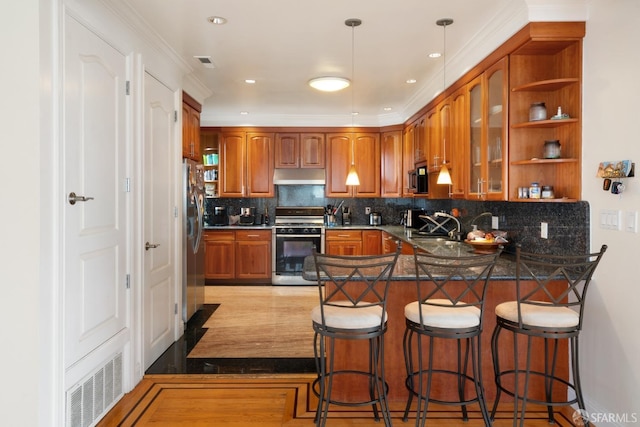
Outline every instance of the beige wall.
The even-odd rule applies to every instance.
[[[640,311],[636,302],[640,288],[640,259],[637,254],[640,246],[640,233],[599,229],[599,214],[602,209],[614,209],[624,211],[640,211],[640,171],[635,174],[639,177],[627,179],[625,192],[620,196],[602,190],[602,179],[594,178],[599,161],[632,159],[640,166],[640,136],[637,129],[640,119],[638,99],[640,95],[640,51],[637,44],[640,39],[640,3],[636,0],[593,0],[590,5],[584,49],[583,144],[583,199],[591,204],[591,247],[595,250],[603,243],[610,247],[599,267],[588,298],[587,319],[581,339],[581,370],[588,411],[613,413],[622,415],[635,413],[640,419],[640,364],[637,359],[640,352]],[[619,424],[599,422],[598,426]]]
[[[0,69],[0,80],[2,84],[2,95],[0,99],[0,178],[1,187],[0,224],[0,283],[2,295],[0,314],[0,341],[3,347],[0,357],[3,385],[0,389],[0,411],[3,425],[37,426],[39,355],[38,331],[40,300],[38,288],[39,274],[39,218],[40,214],[39,189],[39,138],[38,115],[39,93],[38,52],[38,0],[25,0],[14,4],[0,15],[0,37],[2,41],[0,51],[3,65]]]

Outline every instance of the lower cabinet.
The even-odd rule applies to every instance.
[[[396,252],[398,243],[398,238],[388,233],[383,231],[381,238],[381,243],[382,247],[381,249],[381,253],[386,254]],[[412,245],[406,242],[402,242],[401,254],[411,255],[414,253],[414,249]]]
[[[325,253],[332,255],[362,255],[363,248],[362,237],[362,230],[326,230],[325,235]]]
[[[271,230],[262,230],[248,229],[246,230],[224,230],[208,231],[204,232],[205,256],[205,278],[209,281],[218,281],[223,282],[236,281],[240,283],[250,280],[254,282],[259,281],[270,282],[272,273],[271,266]]]
[[[325,253],[333,255],[377,255],[382,253],[382,234],[381,230],[326,230],[325,235]]]

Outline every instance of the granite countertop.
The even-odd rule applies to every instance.
[[[204,226],[203,228],[205,231],[230,230],[258,229],[261,230],[270,230],[274,227],[270,225],[266,225],[234,225],[212,226]]]
[[[467,256],[475,254],[471,245],[462,242],[458,242],[446,239],[426,238],[417,238],[413,235],[413,230],[394,225],[380,226],[352,225],[354,226],[337,226],[326,229],[378,229],[387,232],[402,241],[403,245],[409,244],[433,254],[447,256]],[[392,279],[394,281],[411,281],[415,280],[415,268],[413,255],[400,255]],[[515,280],[515,264],[511,255],[507,254],[502,254],[498,260],[492,275],[492,280]],[[305,258],[303,278],[312,281],[316,281],[316,272],[312,257]]]

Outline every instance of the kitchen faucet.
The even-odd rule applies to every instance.
[[[494,215],[490,212],[484,212],[480,214],[473,218],[469,225],[471,226],[473,230],[476,230],[477,228],[477,224],[474,223],[480,218],[486,216],[492,216]]]

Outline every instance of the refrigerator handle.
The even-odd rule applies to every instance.
[[[198,214],[197,218],[198,224],[198,230],[196,238],[194,245],[194,254],[199,250],[202,236],[203,232],[204,223],[202,202],[198,194],[194,194],[196,209]]]

